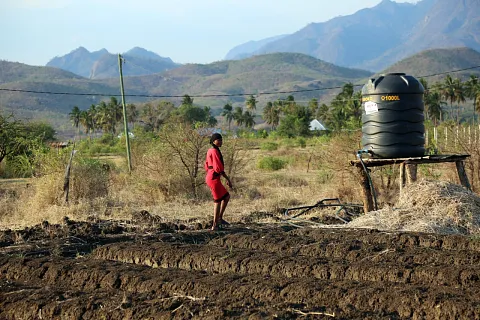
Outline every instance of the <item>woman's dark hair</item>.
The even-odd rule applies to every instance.
[[[210,144],[213,144],[215,140],[222,140],[222,135],[218,133],[214,133],[214,135],[213,133],[210,139]]]

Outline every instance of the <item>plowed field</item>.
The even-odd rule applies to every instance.
[[[5,231],[0,233],[0,319],[221,319],[225,318],[252,319],[278,318],[289,319],[480,319],[480,239],[471,237],[408,233],[389,233],[376,231],[329,228],[296,228],[289,225],[239,224],[217,232],[208,231],[201,225],[186,225],[150,222],[143,226],[102,221],[76,222],[67,220],[63,225],[44,224],[20,231]]]

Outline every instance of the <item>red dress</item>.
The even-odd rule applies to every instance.
[[[221,182],[221,175],[224,171],[224,166],[220,158],[219,152],[214,148],[210,148],[207,152],[206,159],[204,167],[206,171],[206,184],[210,187],[214,201],[215,202],[220,202],[228,196],[228,192]]]

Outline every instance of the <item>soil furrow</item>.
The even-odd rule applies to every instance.
[[[119,317],[140,317],[211,318],[256,316],[270,318],[280,315],[285,319],[300,317],[294,310],[334,313],[338,319],[399,319],[420,318],[424,319],[457,318],[473,319],[479,316],[478,289],[440,288],[433,286],[414,286],[406,284],[398,284],[387,287],[382,284],[348,281],[326,281],[303,278],[281,278],[258,275],[215,274],[198,271],[153,268],[89,259],[76,259],[46,258],[28,259],[14,258],[0,269],[1,274],[11,282],[9,286],[0,285],[0,318],[11,319],[38,318],[39,314],[48,319],[98,318],[105,314],[111,319]],[[186,310],[172,312],[182,304]]]
[[[260,274],[268,276],[308,278],[383,282],[412,283],[416,284],[466,287],[480,285],[480,266],[419,265],[409,264],[380,262],[363,259],[352,263],[344,260],[330,260],[323,258],[316,258],[261,251],[221,248],[202,245],[183,245],[164,243],[151,243],[148,247],[128,244],[116,244],[99,247],[93,253],[96,258],[165,268],[178,268],[186,270],[203,270],[218,273]]]

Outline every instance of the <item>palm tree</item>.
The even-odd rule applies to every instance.
[[[255,124],[255,119],[254,121],[255,115],[256,114],[254,114],[248,110],[244,112],[243,116],[244,124],[246,128],[253,128],[253,127]]]
[[[234,120],[233,107],[231,103],[226,103],[228,104],[225,104],[222,112],[221,115],[225,117],[227,121],[228,125],[228,129],[230,130],[230,126],[232,121]]]
[[[473,123],[475,123],[475,117],[477,109],[477,102],[480,97],[480,82],[478,77],[474,75],[470,75],[470,77],[468,81],[466,81],[465,86],[465,93],[468,98],[473,100]]]
[[[81,110],[77,107],[79,106],[74,106],[71,112],[69,114],[71,122],[72,120],[72,125],[76,128],[77,132],[77,136],[79,133],[79,127]]]
[[[193,105],[193,100],[189,95],[185,94],[182,99],[182,101],[181,105]]]
[[[440,93],[441,97],[450,102],[450,108],[449,112],[450,114],[450,118],[453,118],[453,103],[455,100],[455,84],[453,78],[449,75],[447,75],[441,87],[441,89]]]
[[[278,126],[280,119],[280,108],[276,105],[271,102],[268,102],[263,111],[263,113],[262,117],[265,121],[267,124],[271,125],[273,130]]]
[[[85,134],[87,134],[91,133],[92,129],[92,124],[91,117],[89,112],[84,110],[85,111],[81,111],[80,118],[80,122],[84,128],[85,130]]]
[[[89,118],[91,122],[91,133],[94,134],[97,127],[97,116],[98,118],[96,106],[95,104],[92,104],[88,110],[89,116]]]
[[[318,99],[314,98],[312,98],[309,102],[308,106],[313,116],[314,115],[315,115],[319,106],[319,104]]]
[[[245,103],[247,110],[250,111],[256,110],[256,105],[258,101],[257,101],[253,95],[250,95],[250,96]]]
[[[139,116],[139,112],[136,107],[135,104],[127,104],[126,109],[128,122],[132,124],[132,128],[133,127]]]
[[[240,107],[236,107],[234,110],[233,114],[234,120],[235,120],[237,125],[240,126],[244,124],[244,116],[243,109]]]
[[[460,104],[465,103],[466,99],[464,85],[462,81],[458,78],[454,79],[454,98],[456,103],[458,103],[457,110],[457,125],[460,121]]]
[[[426,118],[431,120],[434,122],[434,126],[437,126],[438,121],[442,121],[443,109],[442,107],[447,104],[445,101],[443,101],[441,96],[439,92],[434,91],[430,91],[424,98]]]
[[[111,124],[112,132],[115,136],[116,132],[116,128],[118,123],[122,121],[123,115],[123,110],[122,106],[115,97],[111,97],[108,105],[109,111],[111,115],[110,119],[112,123]]]

